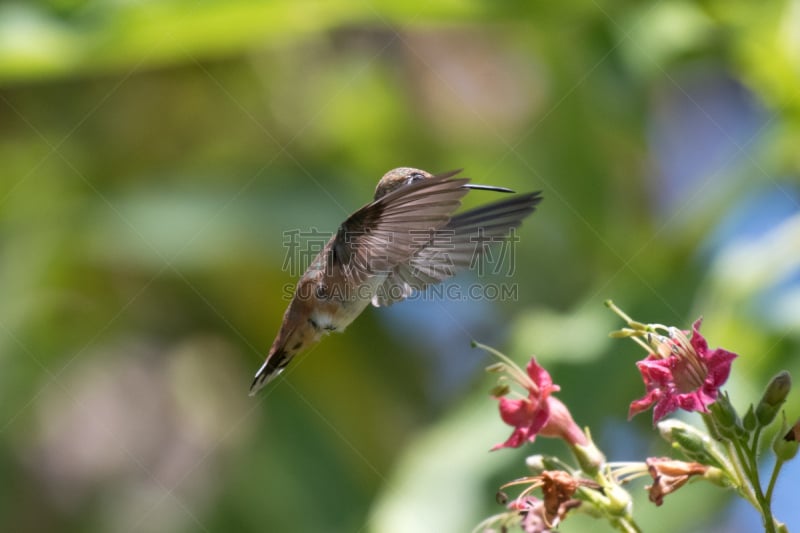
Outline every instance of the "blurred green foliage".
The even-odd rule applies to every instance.
[[[756,400],[766,380],[781,367],[799,377],[800,305],[800,2],[787,1],[454,2],[43,0],[0,3],[0,475],[0,530],[9,531],[287,531],[376,532],[465,531],[493,511],[496,486],[522,473],[525,452],[562,450],[559,443],[541,440],[525,451],[486,453],[507,436],[480,372],[485,356],[469,349],[470,337],[494,344],[521,361],[535,352],[563,389],[560,396],[614,460],[666,453],[644,416],[626,423],[627,404],[640,394],[635,347],[604,336],[619,325],[601,303],[610,296],[638,319],[685,326],[702,314],[708,340],[740,353],[729,388],[737,406]],[[512,281],[520,287],[516,302],[411,303],[367,312],[342,335],[331,336],[294,364],[285,379],[251,402],[246,389],[276,331],[294,277],[284,270],[283,232],[293,228],[334,230],[346,214],[368,201],[382,172],[402,164],[440,171],[463,167],[474,181],[545,192],[542,207],[521,229]],[[669,497],[661,510],[637,501],[645,531],[736,530],[723,492],[697,484]],[[594,528],[577,518],[562,525],[564,532]],[[466,204],[486,201],[486,194],[472,193]],[[790,398],[789,416],[800,415]]]

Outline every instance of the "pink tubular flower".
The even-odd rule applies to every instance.
[[[494,446],[492,450],[508,447],[518,447],[527,441],[533,442],[537,434],[550,437],[559,437],[571,444],[585,445],[587,441],[585,435],[575,423],[566,407],[563,403],[550,395],[561,388],[554,384],[548,372],[532,358],[526,368],[527,376],[516,366],[518,373],[514,377],[528,392],[528,396],[517,400],[499,396],[499,409],[502,420],[507,424],[514,427],[512,434],[505,442]]]
[[[656,351],[637,363],[646,387],[646,393],[642,398],[631,403],[629,410],[629,418],[655,405],[653,416],[654,423],[679,408],[688,411],[708,412],[708,406],[716,400],[720,388],[728,378],[732,361],[738,355],[720,348],[710,351],[704,337],[698,332],[702,319],[698,319],[693,325],[691,340],[687,339],[684,332],[670,327],[670,335],[654,343]]]

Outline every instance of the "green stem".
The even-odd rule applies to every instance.
[[[613,521],[612,524],[617,529],[626,533],[641,533],[641,530],[635,522],[632,517],[622,517]]]
[[[732,454],[734,460],[734,464],[737,468],[740,476],[742,487],[748,492],[750,503],[757,509],[761,509],[761,500],[764,496],[761,490],[761,485],[758,480],[758,470],[752,470],[746,456],[738,442],[731,442],[728,447]]]
[[[785,462],[781,459],[777,459],[771,475],[766,494],[765,498],[767,506],[771,509],[771,504],[773,491],[778,477],[779,472]]]
[[[611,510],[614,506],[612,502],[607,495],[597,491],[589,490],[583,492],[586,501],[591,503],[591,507],[599,513],[597,516],[604,516],[609,522],[614,529],[627,533],[641,533],[641,530],[629,512],[629,505],[624,511],[616,510]],[[595,478],[601,486],[610,487],[611,481],[605,478],[602,474],[597,474]]]
[[[772,499],[772,495],[779,472],[783,465],[783,461],[778,459],[775,464],[768,485],[766,493],[763,498],[763,510],[764,518],[774,525],[776,520],[772,514],[772,509],[771,505]],[[752,466],[754,473],[757,489],[761,491],[760,477],[758,471],[758,453],[761,435],[763,428],[760,426],[755,429],[751,445],[751,457],[753,462]]]
[[[756,499],[755,506],[761,513],[766,533],[775,533],[775,522],[772,514],[770,502],[763,492],[761,485],[756,456],[757,440],[754,438],[754,444],[751,449],[744,450],[740,442],[734,441],[733,443],[737,456],[742,463],[749,465],[748,474],[750,485]],[[753,437],[758,437],[758,430]]]
[[[610,524],[616,529],[625,533],[641,533],[641,530],[631,514],[632,503],[630,493],[615,481],[608,467],[599,470],[593,476],[602,488],[602,491],[593,491],[590,497],[594,500],[595,506],[602,509]]]
[[[739,491],[742,495],[746,499],[757,509],[759,508],[758,498],[754,491],[752,486],[749,481],[750,475],[745,472],[746,464],[743,464],[741,451],[736,444],[730,441],[726,441],[725,446],[728,451],[728,455],[730,459],[730,463],[733,468]]]
[[[763,428],[759,426],[755,429],[751,445],[754,451],[757,451],[761,433]]]
[[[731,451],[731,446],[726,443],[727,455],[720,450],[718,446],[710,445],[707,450],[723,468],[729,476],[736,476],[738,484],[741,485],[746,478],[736,463],[735,456]],[[716,423],[712,415],[708,414],[700,416],[704,422],[709,433],[713,435],[719,433]]]
[[[761,436],[762,429],[761,425],[755,429],[751,443],[750,450],[751,466],[752,470],[756,473],[758,472],[758,464],[757,459],[760,436]]]
[[[754,477],[757,478],[757,467],[754,466],[751,460],[751,455],[743,448],[741,443],[735,440],[729,442],[730,443],[735,453],[736,461],[741,467],[743,470],[744,481],[748,480],[752,482]]]
[[[748,481],[750,479],[749,470],[746,461],[742,461],[742,454],[736,443],[724,438],[722,442],[727,451],[727,458],[720,454],[713,454],[716,459],[725,467],[729,475],[732,475],[735,479],[737,487],[742,494],[753,506],[757,506],[757,499]],[[710,414],[703,414],[702,418],[708,430],[712,434],[719,434],[714,417]]]

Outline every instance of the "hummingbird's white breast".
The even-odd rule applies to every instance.
[[[328,332],[335,331],[341,332],[352,322],[356,319],[371,302],[378,289],[387,278],[386,274],[372,275],[356,288],[354,294],[343,295],[336,306],[316,306],[311,313],[311,319],[318,328]]]

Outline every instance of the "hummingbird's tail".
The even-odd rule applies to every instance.
[[[288,364],[291,359],[291,355],[282,349],[278,349],[270,354],[255,375],[249,391],[249,396],[253,396],[262,388],[273,379],[280,375]]]

